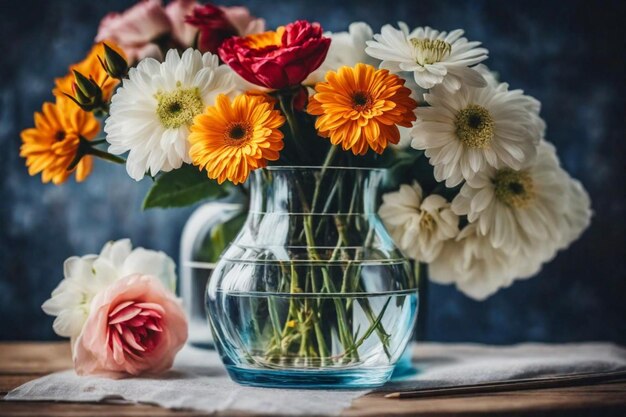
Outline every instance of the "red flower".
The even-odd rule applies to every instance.
[[[249,82],[272,89],[282,89],[286,87],[299,85],[309,74],[320,66],[325,59],[330,43],[330,39],[322,36],[322,29],[319,24],[313,24],[302,20],[278,28],[275,33],[271,31],[244,37],[235,37],[225,40],[219,50],[219,55],[232,69]]]
[[[217,53],[219,47],[225,39],[235,36],[244,36],[249,34],[262,32],[264,29],[265,20],[253,17],[247,8],[243,7],[219,7],[208,3],[203,6],[197,6],[193,9],[193,13],[185,18],[185,22],[198,28],[198,42],[197,47],[202,52],[206,52]]]

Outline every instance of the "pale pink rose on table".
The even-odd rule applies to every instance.
[[[159,279],[149,275],[133,274],[118,280],[96,295],[91,304],[91,311],[81,333],[75,343],[73,355],[75,369],[78,375],[97,374],[116,378],[147,373],[154,374],[160,373],[170,368],[176,354],[183,346],[187,338],[187,321],[179,302],[171,292],[163,286]]]

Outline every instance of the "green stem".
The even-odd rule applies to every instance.
[[[83,137],[79,135],[79,142],[75,157],[68,166],[67,169],[68,171],[72,171],[78,164],[84,156],[89,155],[95,156],[108,161],[116,163],[123,164],[126,162],[125,159],[116,156],[104,151],[94,148],[94,142],[90,141]]]
[[[125,164],[126,160],[122,158],[101,150],[91,147],[90,147],[86,154],[92,155],[108,161],[111,162],[121,164]]]
[[[313,197],[311,205],[311,210],[314,210],[319,196],[320,189],[322,182],[322,180],[328,167],[331,163],[335,156],[337,152],[337,146],[332,146],[329,150],[327,154],[323,163],[319,178],[316,183],[316,186],[314,190]]]
[[[381,322],[385,312],[392,298],[393,297],[389,297],[380,312],[375,321],[368,329],[362,337],[355,343],[354,343],[352,347],[344,353],[344,355],[348,354],[350,349],[356,351],[363,343],[372,333],[377,327]]]
[[[278,94],[279,104],[281,109],[287,120],[289,127],[291,135],[291,140],[295,148],[297,154],[299,154],[300,158],[306,157],[307,153],[302,147],[299,141],[300,140],[298,124],[295,114],[293,110],[293,100],[294,96],[291,94]]]

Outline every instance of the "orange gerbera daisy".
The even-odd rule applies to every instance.
[[[78,63],[71,65],[67,75],[63,77],[55,79],[55,87],[52,92],[56,97],[63,96],[62,92],[73,96],[73,90],[74,76],[73,71],[76,70],[88,78],[91,77],[101,87],[103,94],[103,100],[107,102],[110,98],[114,89],[120,81],[110,77],[102,66],[98,58],[104,60],[104,48],[103,41],[94,45],[86,57]],[[124,53],[118,46],[107,40],[107,45],[113,49],[123,57],[126,58]]]
[[[359,63],[354,68],[343,66],[336,72],[332,71],[327,73],[325,82],[318,83],[315,88],[316,92],[310,99],[307,110],[310,114],[318,116],[315,126],[321,136],[330,138],[332,144],[341,145],[344,150],[350,150],[356,155],[364,155],[370,147],[377,153],[382,153],[389,143],[397,144],[400,137],[398,126],[410,127],[416,118],[413,111],[417,106],[417,102],[410,98],[411,91],[404,86],[404,80],[386,70],[377,70],[372,66]]]
[[[42,111],[34,114],[35,127],[23,130],[21,136],[23,144],[20,149],[20,156],[26,158],[26,165],[31,176],[42,173],[42,181],[46,183],[51,181],[57,185],[65,182],[72,172],[76,171],[76,181],[81,182],[91,173],[93,160],[91,156],[84,156],[72,171],[68,171],[67,169],[74,158],[78,149],[81,137],[90,140],[96,136],[100,128],[98,121],[93,115],[82,110],[67,98],[59,97],[56,104],[44,103]]]
[[[280,112],[274,109],[273,103],[263,96],[246,94],[238,96],[232,101],[224,94],[217,96],[216,105],[207,107],[205,112],[195,117],[188,140],[191,142],[190,155],[193,164],[207,170],[208,177],[216,180],[221,184],[227,179],[236,184],[244,182],[252,170],[266,166],[268,161],[273,161],[279,159],[279,151],[283,149],[283,133],[278,129],[284,124],[285,119]]]

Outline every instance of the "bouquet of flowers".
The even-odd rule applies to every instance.
[[[174,0],[165,7],[157,0],[144,0],[123,13],[107,15],[101,23],[94,47],[83,61],[71,66],[69,74],[55,81],[55,103],[45,103],[42,112],[35,114],[35,127],[23,131],[21,152],[31,175],[41,174],[43,182],[64,183],[73,173],[78,182],[87,179],[95,157],[124,164],[129,176],[138,181],[148,175],[155,181],[144,202],[145,208],[182,206],[236,192],[246,194],[246,180],[252,171],[268,166],[379,167],[388,169],[379,213],[399,248],[411,259],[428,265],[430,279],[440,283],[453,283],[470,298],[483,299],[516,280],[529,277],[580,236],[591,220],[590,199],[582,186],[561,167],[554,146],[547,141],[539,101],[502,82],[484,64],[489,52],[476,41],[469,41],[459,29],[447,32],[425,27],[410,28],[404,23],[383,26],[377,34],[364,22],[351,23],[347,32],[325,33],[319,24],[301,20],[265,32],[265,22],[250,15],[248,9]]]

